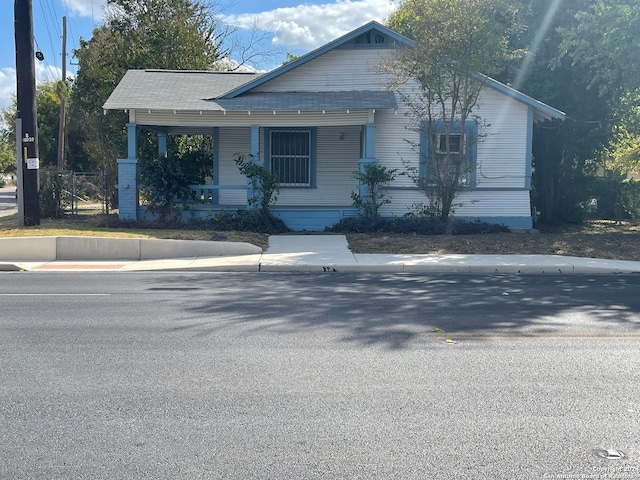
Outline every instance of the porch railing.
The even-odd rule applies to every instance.
[[[244,185],[189,185],[190,191],[190,200],[203,204],[220,205],[219,198],[219,190],[248,190],[248,185]]]

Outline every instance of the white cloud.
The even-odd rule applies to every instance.
[[[339,0],[333,3],[317,4],[304,4],[294,7],[279,8],[274,10],[258,13],[224,16],[224,21],[241,29],[249,30],[257,26],[262,30],[273,33],[272,41],[275,45],[285,46],[291,49],[311,49],[322,45],[372,20],[383,21],[393,9],[393,4],[388,0]]]
[[[37,61],[35,63],[35,70],[36,82],[40,83],[44,81],[56,81],[62,79],[62,71],[59,67],[51,65],[47,65]]]
[[[16,73],[14,68],[2,68],[0,71],[0,109],[4,109],[10,106],[12,100],[11,96],[15,93],[16,85]]]
[[[0,68],[0,109],[4,109],[10,106],[12,102],[12,97],[16,92],[16,72],[15,68]],[[62,75],[61,69],[54,66],[47,66],[39,62],[35,62],[35,67],[36,83],[40,83],[46,81],[52,81],[59,80]]]
[[[68,10],[77,15],[83,17],[87,17],[92,19],[95,21],[99,21],[103,19],[105,0],[62,0]]]

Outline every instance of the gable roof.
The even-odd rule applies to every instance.
[[[281,75],[301,66],[332,50],[347,44],[368,32],[377,32],[389,38],[394,42],[396,46],[402,46],[409,47],[414,45],[413,41],[403,36],[375,21],[372,21],[302,56],[291,62],[278,67],[262,76],[258,79],[253,80],[226,93],[223,98],[234,98]]]
[[[415,45],[415,41],[405,37],[375,21],[372,21],[355,30],[342,36],[335,40],[287,64],[281,66],[226,93],[222,98],[227,99],[235,98],[249,91],[314,59],[330,51],[345,45],[368,32],[376,32],[391,39],[397,47],[411,47]],[[491,88],[533,108],[535,120],[565,119],[566,114],[515,89],[485,75],[477,74],[478,78]]]
[[[164,70],[129,70],[104,104],[103,109],[195,110],[206,111],[237,110],[322,110],[396,108],[395,98],[391,92],[356,91],[352,92],[297,92],[256,94],[249,91],[303,65],[332,50],[349,45],[363,35],[370,33],[377,34],[389,40],[394,47],[412,47],[414,42],[377,22],[372,21],[290,62],[264,74],[250,73]],[[566,119],[564,113],[496,80],[478,73],[477,78],[493,89],[532,108],[535,120]]]

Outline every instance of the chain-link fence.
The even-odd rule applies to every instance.
[[[110,208],[110,184],[108,176],[102,172],[77,172],[42,169],[40,173],[40,204],[41,216],[47,218],[58,218],[67,214],[76,215],[80,213],[100,213],[109,214]]]

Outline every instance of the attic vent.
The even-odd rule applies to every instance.
[[[381,44],[385,43],[385,36],[379,33],[371,32],[366,32],[355,39],[355,44]]]

